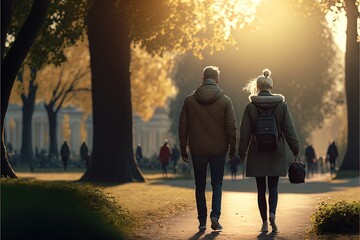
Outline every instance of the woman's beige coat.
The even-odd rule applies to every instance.
[[[296,130],[295,125],[283,95],[277,94],[272,94],[268,91],[262,91],[257,95],[252,95],[249,97],[250,101],[246,107],[243,116],[240,129],[239,154],[241,159],[244,159],[247,154],[246,171],[246,176],[252,177],[275,176],[286,176],[287,170],[285,144],[285,138],[294,155],[299,154],[300,146]],[[257,105],[260,111],[271,111],[278,103],[278,105],[273,113],[276,119],[280,137],[278,149],[270,152],[261,151],[257,149],[254,136],[255,121],[258,114]]]

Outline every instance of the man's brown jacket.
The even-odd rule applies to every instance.
[[[236,146],[236,119],[232,102],[230,98],[222,93],[223,92],[213,80],[208,79],[192,94],[186,97],[179,119],[179,134],[181,155],[186,157],[188,145],[193,156],[218,156],[225,155],[229,150],[229,156],[234,157]]]

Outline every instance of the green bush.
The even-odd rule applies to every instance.
[[[318,234],[335,233],[355,234],[359,234],[359,228],[360,206],[360,201],[355,201],[351,202],[345,201],[339,201],[341,202],[331,203],[322,202],[320,206],[316,212],[311,217],[312,222],[314,231]]]
[[[75,183],[71,182],[51,182],[15,179],[1,179],[1,220],[2,238],[8,239],[39,239],[126,239],[127,233],[132,230],[133,220],[129,214],[116,203],[115,198],[105,193],[100,189],[88,184]]]

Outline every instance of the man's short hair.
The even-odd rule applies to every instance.
[[[219,68],[216,66],[206,66],[203,71],[203,78],[206,79],[212,79],[214,80],[219,78],[220,72]]]

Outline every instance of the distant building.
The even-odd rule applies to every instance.
[[[167,139],[171,147],[174,145],[173,137],[169,131],[171,123],[169,118],[168,113],[165,109],[156,109],[154,115],[150,120],[146,122],[142,121],[140,117],[134,115],[134,124],[133,128],[134,134],[134,139],[133,146],[135,150],[138,144],[141,144],[142,151],[143,157],[148,158],[154,155],[159,153],[159,149],[163,144],[165,139]]]
[[[142,145],[142,153],[144,157],[150,157],[158,152],[165,139],[169,140],[170,145],[173,145],[171,133],[169,133],[170,125],[168,114],[165,109],[157,109],[155,112],[153,117],[147,122],[142,121],[140,117],[134,115],[134,124],[133,128],[134,132],[134,144],[133,142],[134,150],[139,143]],[[81,124],[84,114],[85,113],[76,108],[71,107],[67,107],[61,109],[57,117],[57,138],[58,148],[59,150],[64,140],[63,124],[65,115],[69,116],[70,139],[69,143],[72,154],[79,154],[79,150],[82,143],[81,134]],[[20,154],[22,135],[22,106],[18,105],[10,104],[5,117],[5,143],[11,142],[13,150]],[[33,150],[35,154],[35,149],[48,151],[49,147],[49,126],[47,114],[43,104],[37,104],[33,115],[32,124],[32,138]],[[85,141],[91,153],[92,147],[93,133],[92,116],[88,116],[85,122],[86,130],[86,139]]]
[[[64,140],[64,133],[63,129],[64,117],[67,113],[69,117],[69,125],[70,131],[69,144],[72,152],[77,154],[82,143],[81,134],[81,123],[84,113],[73,107],[67,107],[61,109],[57,116],[57,138],[58,148],[59,150]],[[34,153],[35,153],[35,149],[48,151],[50,142],[49,137],[49,126],[47,113],[43,104],[36,104],[32,120],[32,141]],[[22,132],[22,106],[18,105],[10,104],[5,117],[5,143],[11,142],[14,150],[19,153],[21,148]],[[90,116],[85,122],[87,135],[86,143],[91,146],[92,144],[92,124]]]

